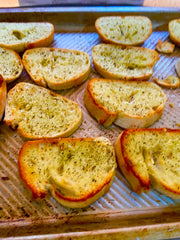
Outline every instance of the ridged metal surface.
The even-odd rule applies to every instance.
[[[73,209],[65,209],[50,196],[41,202],[33,201],[30,192],[20,178],[17,163],[19,150],[25,141],[17,132],[11,129],[3,123],[1,123],[0,128],[0,214],[0,219],[6,221],[20,219],[51,217],[56,216],[63,216],[68,213],[73,213]],[[77,210],[78,213],[85,211],[89,214],[96,211],[101,211],[134,209],[152,207],[166,207],[171,205],[175,206],[178,202],[158,193],[153,189],[146,193],[138,195],[131,191],[130,186],[118,170],[113,183],[108,193],[85,210]],[[58,92],[78,102],[82,109],[83,110],[84,118],[83,122],[79,129],[74,133],[73,137],[94,137],[103,135],[109,138],[113,143],[122,130],[114,125],[109,128],[103,128],[89,115],[84,106],[83,99],[84,89],[87,83],[87,82],[77,88],[60,92]],[[50,46],[56,47],[83,50],[91,55],[91,51],[93,46],[101,42],[97,34],[98,33],[85,33],[59,33],[55,35],[55,42]],[[160,120],[155,123],[152,127],[157,127],[180,128],[176,123],[180,123],[180,89],[172,90],[168,90],[164,89],[167,95],[168,99],[164,112]],[[176,48],[175,52],[170,55],[160,54],[160,59],[155,67],[153,76],[150,80],[151,82],[154,77],[166,77],[171,74],[176,75],[174,65],[180,55],[180,51]],[[165,40],[169,40],[168,33],[165,31],[155,31],[143,45],[143,47],[148,47],[154,49],[158,39]],[[99,77],[93,68],[93,63],[92,66],[92,71],[89,78],[95,77]],[[20,80],[19,81],[30,80],[24,71]]]

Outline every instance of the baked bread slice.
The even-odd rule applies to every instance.
[[[95,27],[98,34],[103,41],[107,43],[112,43],[124,45],[137,45],[141,44],[151,35],[152,31],[152,23],[150,19],[144,16],[107,16],[103,17],[99,17],[95,22]]]
[[[85,105],[87,109],[91,114],[101,125],[108,126],[113,123],[123,128],[140,128],[147,127],[151,125],[161,117],[167,99],[165,94],[160,87],[153,83],[149,82],[130,81],[126,81],[103,79],[93,79],[89,81],[85,91],[84,98]]]
[[[1,22],[0,25],[0,46],[10,48],[18,52],[22,52],[27,49],[37,47],[42,47],[49,46],[52,42],[54,38],[54,28],[53,24],[46,22],[15,22]]]
[[[170,37],[170,38],[176,45],[180,45],[180,19],[174,19],[170,21],[168,25],[168,29]]]
[[[10,49],[2,47],[0,47],[0,73],[5,81],[8,83],[13,81],[18,78],[21,74],[23,69],[23,65],[20,57],[16,52]]]
[[[158,42],[156,46],[156,50],[159,52],[164,53],[173,53],[175,46],[175,44],[170,43],[172,42],[164,41],[164,42],[160,40],[158,40]]]
[[[154,80],[158,85],[169,88],[178,88],[180,85],[180,78],[176,76],[170,75],[165,79],[160,79],[154,78]]]
[[[66,49],[50,48],[35,48],[26,51],[23,56],[23,63],[28,73],[34,82],[35,82],[39,85],[50,88],[56,90],[66,89],[77,86],[86,80],[90,72],[91,67],[91,63],[90,56],[86,53],[82,51]]]
[[[97,72],[100,73],[103,77],[112,79],[135,80],[146,80],[150,78],[153,73],[153,67],[159,58],[159,54],[154,50],[146,48],[139,47],[123,46],[112,44],[99,44],[94,46],[92,50],[92,55],[94,66]]]
[[[6,82],[2,77],[0,74],[0,120],[1,122],[4,113],[6,102],[7,91]]]
[[[80,208],[88,206],[102,196],[109,190],[115,174],[116,164],[116,160],[113,146],[107,138],[100,137],[98,138],[71,138],[44,140],[29,141],[24,144],[20,152],[18,161],[20,176],[31,190],[35,198],[43,198],[47,195],[49,190],[59,203],[67,207],[76,208]]]
[[[72,134],[80,125],[82,121],[82,111],[78,104],[62,96],[42,87],[37,86],[29,83],[21,82],[16,85],[8,92],[8,96],[5,111],[5,115],[4,122],[8,125],[15,129],[15,128],[25,137],[31,139],[49,138],[60,137],[66,137]]]
[[[138,193],[149,190],[151,185],[157,190],[162,193],[168,196],[176,199],[180,199],[180,172],[179,174],[180,164],[179,160],[180,158],[180,130],[174,129],[175,130],[164,129],[132,129],[124,130],[119,136],[116,141],[115,145],[115,149],[118,166],[132,187],[133,190]]]

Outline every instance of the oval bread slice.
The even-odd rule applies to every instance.
[[[152,31],[152,23],[150,19],[144,16],[104,16],[106,17],[101,17],[96,20],[95,25],[97,32],[102,40],[107,43],[113,43],[123,45],[137,45],[141,44],[151,35]]]
[[[86,80],[90,72],[91,67],[91,63],[90,58],[88,54],[82,51],[65,49],[51,48],[35,48],[26,51],[23,56],[23,63],[28,73],[34,82],[35,82],[39,85],[50,88],[56,90],[66,89],[77,86]]]
[[[168,29],[171,40],[177,45],[180,45],[180,19],[173,19],[175,20],[171,20],[168,25]]]
[[[147,127],[151,125],[161,117],[167,98],[165,94],[160,87],[153,83],[149,82],[123,81],[118,80],[100,79],[93,79],[89,81],[85,91],[84,98],[85,105],[87,109],[91,114],[101,125],[108,126],[114,123],[119,126],[123,128],[140,128]]]
[[[27,49],[37,47],[42,47],[49,46],[52,42],[54,38],[54,28],[53,24],[46,22],[18,22],[20,23],[14,22],[1,22],[0,25],[0,46],[10,48],[18,52],[22,52]]]
[[[20,175],[32,192],[35,198],[44,198],[47,194],[49,189],[59,203],[66,207],[77,208],[86,207],[95,201],[107,192],[111,185],[115,174],[116,164],[114,149],[111,143],[107,138],[101,137],[97,138],[70,138],[62,139],[40,140],[26,142],[23,146],[19,154],[18,162]]]
[[[117,160],[118,165],[124,175],[132,187],[135,192],[140,193],[149,190],[152,183],[153,188],[166,195],[175,199],[180,199],[180,172],[179,174],[180,164],[179,160],[180,158],[180,130],[176,129],[172,130],[163,128],[165,129],[132,129],[124,130],[121,135],[117,138],[115,145],[115,149]]]
[[[159,58],[159,54],[154,50],[146,48],[138,47],[134,47],[128,46],[130,47],[121,46],[113,44],[99,44],[94,46],[92,50],[92,55],[94,66],[97,72],[100,73],[103,77],[112,79],[135,80],[148,80],[153,73],[153,67]]]
[[[154,80],[158,85],[169,88],[178,88],[180,85],[180,78],[176,76],[170,75],[165,79],[160,79],[154,78]]]
[[[23,65],[20,57],[16,52],[10,49],[2,47],[0,47],[0,73],[5,81],[8,83],[13,81],[18,78],[21,74],[23,69]]]
[[[1,75],[0,74],[0,120],[1,122],[4,113],[6,102],[7,91],[6,80],[5,82]]]
[[[10,127],[15,128],[25,137],[31,139],[49,138],[58,137],[65,137],[71,135],[80,125],[82,121],[82,111],[78,104],[62,96],[42,87],[37,86],[29,83],[21,82],[16,85],[8,92],[8,96],[5,111],[5,116],[4,120],[6,124],[12,126]]]

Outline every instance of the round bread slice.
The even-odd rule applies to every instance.
[[[29,83],[21,82],[16,85],[8,92],[8,96],[5,111],[5,115],[4,122],[13,128],[17,128],[18,131],[25,137],[31,139],[49,138],[60,137],[66,137],[72,134],[80,125],[82,121],[82,111],[78,104],[62,96],[42,87],[34,85]]]
[[[176,76],[169,75],[166,79],[160,79],[154,78],[154,80],[158,85],[169,88],[178,88],[180,85],[180,78]]]
[[[20,57],[16,52],[10,49],[2,47],[0,47],[0,73],[5,81],[8,83],[13,81],[18,78],[21,74],[23,69],[23,65]]]
[[[81,84],[86,80],[89,75],[91,68],[91,63],[90,56],[86,53],[82,51],[65,49],[51,48],[33,48],[35,49],[28,50],[24,53],[23,58],[23,63],[28,73],[33,81],[42,86],[47,87],[51,89],[57,90],[66,89],[70,88],[75,87]]]
[[[38,47],[42,47],[49,46],[52,42],[54,38],[54,28],[53,24],[46,22],[1,22],[0,25],[0,46],[2,47],[6,47],[14,50],[17,52],[22,52],[27,49]]]
[[[177,45],[180,45],[180,19],[174,19],[170,21],[168,25],[168,29],[171,40]]]
[[[57,201],[64,206],[74,208],[80,208],[88,206],[107,192],[111,185],[115,174],[116,164],[114,149],[111,143],[107,138],[101,137],[97,138],[74,138],[43,140],[29,141],[24,144],[20,152],[18,161],[20,176],[31,190],[34,197],[42,199],[48,194],[49,190]]]
[[[172,198],[176,199],[180,199],[180,172],[179,174],[180,164],[179,160],[180,158],[180,130],[176,129],[168,129],[165,128],[161,129],[128,129],[123,131],[119,136],[116,141],[115,146],[116,157],[118,165],[124,175],[132,187],[135,192],[139,193],[150,190],[151,185],[160,192]]]
[[[137,45],[141,44],[151,35],[152,31],[152,24],[151,20],[147,17],[143,16],[107,16],[103,17],[99,17],[95,22],[95,27],[97,31],[97,32],[102,40],[107,43],[113,43],[123,45]]]
[[[94,46],[92,50],[92,55],[94,66],[97,72],[101,74],[103,77],[111,79],[132,80],[148,80],[153,73],[153,68],[155,64],[159,58],[159,54],[154,50],[146,48],[138,47],[127,46],[123,46],[112,44],[99,44]]]
[[[91,79],[88,83],[85,91],[84,98],[85,105],[87,109],[91,114],[101,125],[108,126],[114,123],[119,126],[123,128],[140,128],[147,127],[151,125],[160,118],[163,112],[167,98],[165,94],[160,87],[155,84],[150,82],[130,81],[126,81],[103,79]]]
[[[4,113],[6,102],[7,90],[6,81],[4,81],[4,80],[0,74],[0,122],[2,118]]]

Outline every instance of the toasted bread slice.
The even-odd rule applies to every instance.
[[[16,52],[10,49],[2,47],[0,47],[0,73],[5,81],[8,83],[13,81],[18,78],[21,74],[23,69],[23,65],[20,57]]]
[[[18,84],[8,92],[7,104],[6,104],[4,121],[13,128],[17,128],[18,131],[25,137],[31,139],[49,138],[60,137],[64,137],[68,136],[74,132],[80,125],[82,121],[82,112],[78,104],[62,96],[42,87],[37,86],[29,83],[22,82]]]
[[[64,206],[76,208],[86,207],[95,201],[107,192],[111,185],[115,174],[116,164],[114,149],[111,143],[107,138],[100,137],[98,138],[82,138],[78,139],[74,138],[43,140],[29,141],[24,144],[19,154],[18,162],[20,174],[22,178],[31,190],[35,198],[45,198],[49,189],[58,202]]]
[[[157,120],[161,117],[167,99],[165,94],[160,87],[155,84],[150,82],[128,81],[113,80],[103,79],[91,79],[88,84],[85,91],[84,98],[85,105],[87,109],[97,120],[101,125],[108,126],[114,123],[123,128],[130,128],[147,127],[153,124]]]
[[[178,88],[180,85],[180,81],[179,77],[170,75],[165,79],[160,79],[154,78],[154,80],[158,85],[169,88]]]
[[[35,82],[39,85],[50,88],[56,90],[66,89],[77,86],[86,80],[90,72],[91,67],[91,63],[90,56],[86,53],[82,51],[65,49],[51,48],[35,48],[26,51],[23,56],[23,63],[28,73],[34,82]]]
[[[92,55],[94,66],[97,72],[101,74],[104,78],[120,79],[127,80],[146,80],[150,78],[153,73],[153,67],[159,58],[159,54],[155,50],[139,47],[134,47],[128,46],[130,47],[121,46],[113,44],[99,44],[94,46],[92,50]]]
[[[115,145],[115,149],[118,165],[124,175],[131,185],[134,191],[138,193],[149,190],[151,184],[155,189],[164,194],[171,197],[176,199],[180,199],[180,172],[179,174],[180,164],[179,160],[180,158],[180,130],[156,129],[129,129],[123,131],[116,141]]]
[[[175,44],[170,43],[172,42],[164,41],[164,42],[160,40],[158,40],[158,42],[156,46],[156,50],[159,52],[164,53],[173,53],[175,46]]]
[[[180,19],[173,19],[175,20],[171,20],[168,25],[168,29],[171,40],[177,45],[180,45]]]
[[[150,19],[144,16],[106,16],[104,17],[99,17],[95,22],[95,27],[97,31],[97,32],[102,40],[107,43],[113,43],[123,45],[137,45],[141,44],[151,35],[152,31],[152,23]]]
[[[180,76],[180,60],[179,58],[175,65],[175,69],[178,75],[179,78]]]
[[[2,118],[4,113],[6,102],[7,91],[6,82],[2,77],[0,74],[0,122]]]
[[[22,52],[27,49],[37,47],[42,47],[49,46],[52,42],[54,38],[54,27],[51,23],[45,22],[30,22],[26,23],[22,22],[1,22],[0,25],[0,46],[10,48],[18,52]]]

